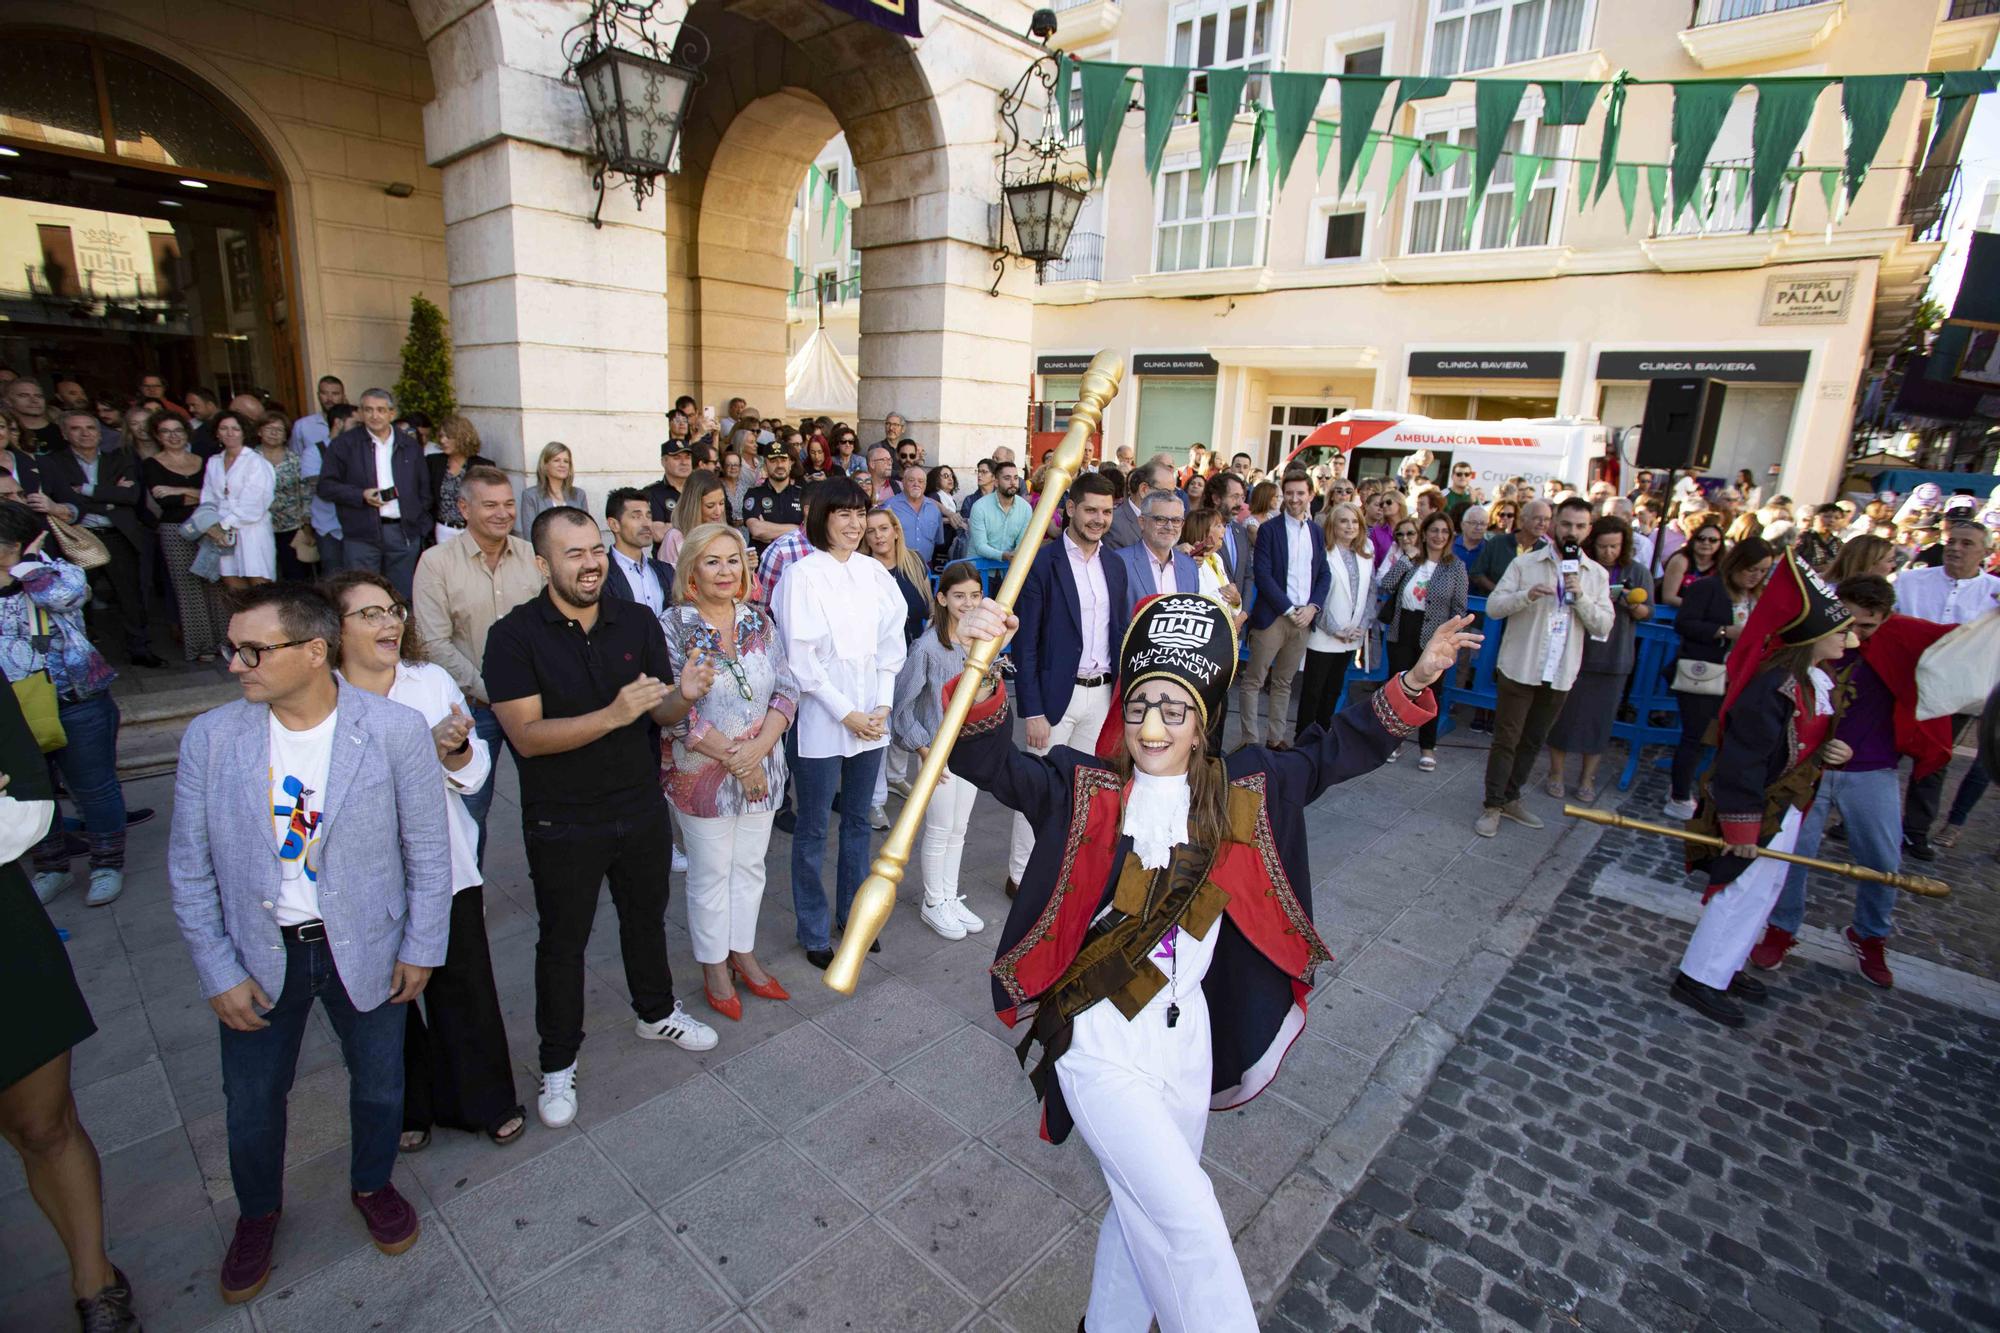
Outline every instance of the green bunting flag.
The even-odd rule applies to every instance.
[[[842,201],[838,201],[833,215],[834,229],[832,253],[836,255],[843,253],[847,218],[850,208]]]
[[[1329,154],[1337,129],[1335,122],[1315,121],[1317,162],[1315,175],[1323,175]]]
[[[1933,133],[1923,162],[1927,168],[1953,132],[1960,117],[1968,108],[1973,97],[1993,92],[2000,87],[2000,68],[1935,73],[1926,76],[1926,87],[1938,100]]]
[[[1372,167],[1372,162],[1378,147],[1384,136],[1372,132],[1365,141],[1356,166],[1355,185],[1357,189],[1364,188]]]
[[[1474,159],[1466,220],[1466,234],[1469,239],[1489,181],[1529,83],[1523,80],[1482,79],[1478,81],[1475,94]]]
[[[1670,226],[1671,220],[1666,214],[1668,188],[1668,168],[1659,164],[1646,164],[1645,171],[1649,196],[1654,217],[1663,230]]]
[[[1601,136],[1598,164],[1597,196],[1601,198],[1603,192],[1611,182],[1616,151],[1622,131],[1622,123],[1627,91],[1627,79],[1622,75],[1612,83],[1606,107]],[[1627,210],[1628,228],[1631,210],[1628,203]]]
[[[1051,94],[1057,105],[1060,129],[1066,141],[1073,129],[1070,93],[1075,64],[1066,51],[1058,55],[1055,85]]]
[[[1542,125],[1568,126],[1585,124],[1599,92],[1604,85],[1594,81],[1538,81],[1543,97]]]
[[[1129,76],[1130,67],[1096,62],[1082,62],[1081,93],[1084,122],[1084,151],[1089,178],[1095,183],[1109,167],[1130,99],[1133,83]]]
[[[1597,168],[1597,164],[1589,159],[1578,163],[1577,209],[1579,213],[1583,212],[1592,197],[1592,186]]]
[[[1742,82],[1731,80],[1705,80],[1675,83],[1671,131],[1672,138],[1671,189],[1674,213],[1676,217],[1692,202],[1711,149]]]
[[[1763,218],[1776,195],[1788,165],[1811,120],[1818,97],[1831,81],[1825,78],[1753,79],[1757,99],[1752,131],[1753,150],[1750,215],[1753,227]]]
[[[1383,202],[1383,209],[1385,213],[1393,201],[1399,186],[1412,160],[1416,156],[1420,141],[1404,136],[1397,136],[1391,140],[1390,169]]]
[[[1200,179],[1204,188],[1214,167],[1219,160],[1241,106],[1248,70],[1241,66],[1213,69],[1207,72],[1208,102],[1199,127],[1200,159]]]
[[[820,231],[824,233],[830,212],[837,201],[837,197],[832,180],[827,175],[822,174],[820,183],[821,193],[821,212]]]
[[[1141,84],[1144,104],[1143,118],[1145,169],[1149,179],[1156,181],[1164,149],[1187,85],[1189,72],[1186,67],[1149,65],[1142,68]]]
[[[1638,169],[1636,164],[1623,162],[1619,162],[1614,165],[1618,191],[1623,210],[1625,228],[1629,231],[1633,223],[1637,189]]]
[[[1428,100],[1444,96],[1449,92],[1452,82],[1450,78],[1405,76],[1399,79],[1390,119],[1392,128],[1399,113],[1406,104],[1419,100]]]
[[[1278,72],[1270,75],[1272,136],[1270,149],[1278,183],[1282,185],[1310,127],[1327,78],[1325,74]]]
[[[1836,192],[1843,173],[1834,169],[1823,169],[1818,172],[1827,211],[1828,226],[1831,226],[1834,221]]]
[[[1517,235],[1521,219],[1547,160],[1540,156],[1532,154],[1515,154],[1513,161],[1514,176],[1511,213],[1508,224],[1508,236],[1511,241]]]
[[[1842,111],[1846,132],[1845,175],[1849,202],[1857,194],[1888,128],[1896,107],[1909,80],[1909,75],[1849,75],[1842,80]]]
[[[1336,192],[1345,193],[1376,113],[1392,79],[1380,76],[1341,76],[1339,80],[1340,112],[1340,156]]]

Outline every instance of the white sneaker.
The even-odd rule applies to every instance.
[[[968,907],[962,894],[954,897],[946,905],[955,912],[958,921],[968,934],[977,933],[983,930],[986,923]]]
[[[1693,799],[1679,800],[1670,799],[1661,806],[1663,814],[1672,819],[1685,821],[1694,817],[1698,805]]]
[[[718,1045],[719,1039],[715,1030],[686,1012],[680,1002],[676,1001],[673,1011],[663,1019],[650,1023],[642,1019],[635,1019],[635,1032],[641,1039],[670,1041],[683,1049],[696,1052],[712,1050]]]
[[[686,855],[680,847],[676,846],[672,848],[671,867],[671,873],[686,873],[689,867],[689,863]]]
[[[548,1128],[561,1128],[570,1124],[575,1118],[578,1108],[578,1096],[576,1086],[577,1063],[573,1063],[563,1070],[542,1073],[538,1104],[538,1112],[541,1120]]]
[[[888,781],[887,786],[890,791],[906,799],[910,796],[912,789],[911,783],[907,779],[895,778]]]
[[[885,830],[892,826],[884,805],[875,805],[870,811],[870,825],[873,830]]]
[[[124,887],[122,870],[113,868],[98,868],[92,870],[85,900],[87,906],[96,907],[107,905],[115,901],[122,893]]]
[[[65,869],[60,871],[37,872],[33,877],[33,883],[36,895],[40,903],[47,905],[65,889],[69,886],[71,879],[71,872]]]
[[[935,903],[927,901],[922,906],[920,916],[923,923],[945,939],[954,941],[964,939],[967,933],[966,927],[961,923],[953,907],[955,900],[946,899]]]

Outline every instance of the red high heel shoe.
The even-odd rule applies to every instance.
[[[730,971],[735,980],[753,994],[762,998],[779,1001],[788,1001],[791,997],[785,987],[774,978],[762,983],[752,981],[742,967],[732,959],[729,964]]]
[[[734,1021],[740,1021],[742,1016],[742,1007],[740,997],[735,995],[724,998],[718,997],[704,986],[704,992],[708,1005],[716,1012]]]

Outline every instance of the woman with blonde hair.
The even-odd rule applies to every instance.
[[[695,529],[709,523],[727,523],[729,515],[726,487],[714,472],[698,470],[691,473],[679,499],[675,503],[673,521],[659,543],[656,558],[664,563],[677,566],[687,535]]]
[[[905,602],[904,638],[906,646],[917,641],[930,619],[931,592],[928,571],[908,547],[900,519],[886,507],[876,507],[867,514],[860,554],[873,557],[889,574]],[[889,827],[885,800],[892,783],[899,792],[906,792],[909,752],[892,739],[883,765],[878,769],[870,814],[871,826],[879,830]]]
[[[1409,506],[1402,493],[1386,486],[1376,496],[1375,522],[1370,525],[1368,534],[1375,553],[1375,563],[1378,571],[1394,553],[1396,546],[1396,531],[1409,518]]]
[[[466,523],[459,505],[459,492],[465,472],[476,465],[492,466],[492,461],[480,454],[480,440],[476,428],[463,416],[454,414],[444,418],[435,429],[441,451],[426,457],[435,504],[435,540],[440,544],[450,541],[464,531]]]
[[[1850,539],[1844,544],[1825,575],[1825,581],[1835,587],[1848,578],[1862,575],[1893,576],[1900,564],[1894,543],[1883,537],[1871,534],[1864,534]]]
[[[1325,557],[1331,573],[1326,603],[1310,628],[1305,656],[1300,719],[1302,727],[1310,722],[1329,727],[1349,669],[1357,663],[1365,667],[1375,608],[1374,551],[1359,508],[1354,503],[1342,502],[1327,506],[1321,521]]]
[[[535,518],[546,509],[562,506],[574,507],[592,513],[587,493],[575,483],[574,461],[569,446],[559,441],[550,441],[541,450],[536,467],[536,481],[519,498],[515,533],[527,541]]]
[[[796,719],[799,693],[780,638],[766,612],[750,601],[752,563],[741,533],[723,523],[703,523],[684,536],[675,573],[675,603],[661,617],[671,664],[678,673],[696,654],[716,668],[715,682],[680,725],[662,733],[662,783],[675,808],[688,859],[686,898],[689,931],[711,1009],[739,1021],[743,1009],[736,982],[760,998],[783,1001],[791,997],[755,957],[756,930],[765,884],[766,855],[776,810],[783,804],[786,767],[782,736]]]

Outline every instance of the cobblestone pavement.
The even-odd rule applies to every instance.
[[[1769,979],[1773,996],[1735,1033],[1714,1027],[1668,999],[1664,989],[1687,937],[1685,923],[1590,891],[1603,875],[1636,873],[1688,885],[1669,843],[1610,830],[1566,882],[1550,913],[1417,1104],[1299,1263],[1265,1326],[1272,1330],[1380,1329],[1959,1329],[2000,1327],[2000,1149],[1990,1118],[2000,1095],[2000,1024],[1965,1010],[1868,985],[1851,970],[1794,959]],[[1975,812],[1966,840],[1934,869],[1957,886],[1949,902],[1904,902],[1891,950],[1993,975],[1996,819],[1990,802]],[[1844,926],[1852,891],[1815,874],[1809,922]],[[1624,800],[1625,813],[1654,818],[1662,792],[1650,774]]]

